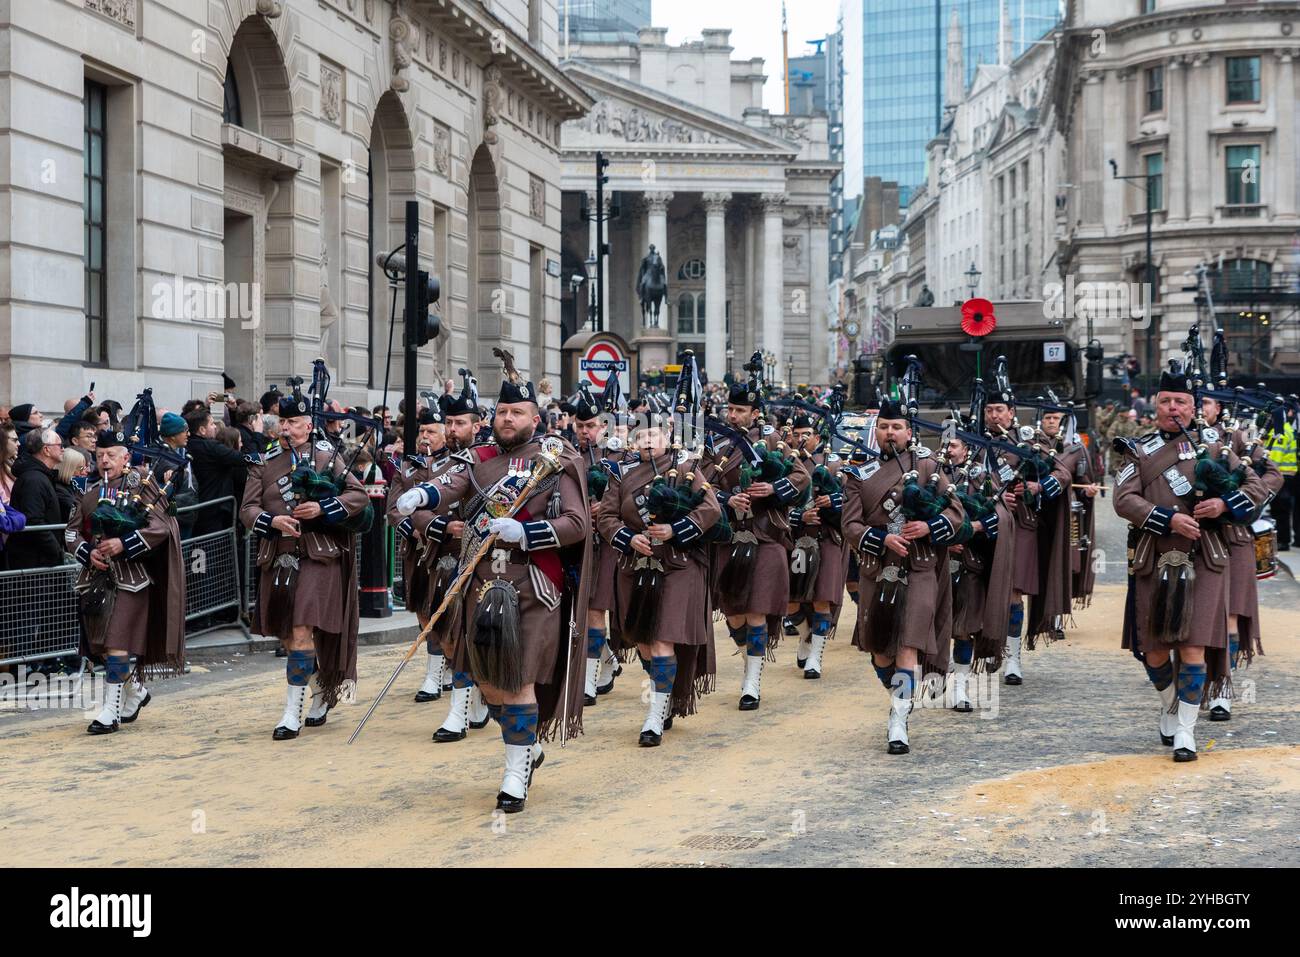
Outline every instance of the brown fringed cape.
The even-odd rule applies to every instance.
[[[974,671],[996,673],[1001,666],[1007,637],[1015,563],[1016,533],[1014,511],[1000,501],[996,505],[998,520],[998,533],[993,544],[992,556],[988,560],[984,579],[986,583],[982,613],[974,644]]]
[[[168,501],[160,497],[150,511],[146,526],[139,531],[140,538],[150,549],[137,560],[128,560],[124,553],[113,560],[114,569],[128,581],[141,571],[148,574],[152,584],[137,592],[118,591],[103,645],[90,647],[84,626],[78,643],[81,656],[101,656],[107,648],[122,648],[135,656],[134,675],[141,680],[183,674],[185,666],[185,582],[179,527],[175,517],[168,514]],[[70,514],[65,535],[66,549],[74,555],[83,542],[95,547],[89,519],[100,498],[101,483],[96,483],[81,495]],[[83,565],[78,582],[88,580],[91,570]]]
[[[1060,483],[1061,491],[1053,499],[1041,503],[1038,515],[1038,586],[1036,594],[1031,594],[1024,625],[1024,647],[1030,651],[1053,640],[1056,616],[1062,617],[1062,627],[1071,613],[1071,585],[1072,549],[1069,541],[1070,505],[1073,498],[1072,485],[1078,458],[1084,451],[1082,445],[1075,445],[1058,454],[1052,473]],[[1038,439],[1044,443],[1051,441],[1040,433]]]

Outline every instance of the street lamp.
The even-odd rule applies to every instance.
[[[793,368],[794,362],[792,356],[787,356],[787,374],[786,387],[788,391],[793,391],[794,382],[793,377]]]
[[[1145,234],[1147,295],[1143,297],[1147,304],[1146,327],[1146,363],[1145,370],[1147,382],[1146,395],[1150,394],[1153,386],[1154,364],[1153,352],[1154,348],[1154,339],[1152,327],[1151,305],[1156,288],[1152,249],[1152,221],[1153,217],[1151,180],[1162,174],[1133,174],[1121,176],[1116,162],[1113,158],[1108,160],[1114,179],[1127,181],[1142,180],[1142,187],[1134,186],[1143,190],[1145,198]]]
[[[727,374],[728,386],[734,383],[733,365],[734,353],[734,348],[729,346],[725,352],[727,368]]]
[[[592,332],[598,331],[597,326],[597,272],[598,262],[595,254],[590,254],[585,263],[588,280],[589,300],[589,318],[590,328]]]
[[[977,269],[976,265],[973,261],[965,274],[967,278],[967,284],[969,292],[969,298],[974,298],[976,291],[977,291],[982,273]]]

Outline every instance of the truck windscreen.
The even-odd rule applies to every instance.
[[[1027,398],[1045,395],[1049,387],[1061,401],[1074,399],[1079,392],[1076,373],[1079,363],[1075,346],[1064,343],[1063,361],[1045,362],[1045,344],[1042,340],[1012,341],[983,341],[980,352],[962,350],[963,343],[896,343],[889,351],[890,385],[897,383],[906,369],[906,355],[916,355],[922,364],[923,391],[920,400],[922,405],[933,407],[964,406],[969,401],[972,383],[977,374],[991,387],[993,363],[998,355],[1007,356],[1010,381],[1017,395]]]

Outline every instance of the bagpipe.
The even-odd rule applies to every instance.
[[[291,474],[291,488],[297,502],[319,502],[341,495],[347,487],[347,479],[359,453],[382,429],[382,421],[352,412],[333,412],[326,409],[328,391],[331,380],[324,359],[318,357],[313,363],[310,413],[314,431],[326,438],[334,448],[329,459],[318,471],[311,455],[297,461]],[[311,531],[335,531],[358,535],[369,530],[374,520],[374,506],[367,501],[365,509],[329,525],[322,516],[303,523],[303,529]],[[336,474],[333,467],[344,447],[343,436],[331,436],[324,427],[328,422],[350,422],[366,430],[343,469]],[[295,394],[300,394],[301,377],[292,377],[287,383]]]

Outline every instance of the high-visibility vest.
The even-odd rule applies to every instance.
[[[1291,424],[1286,422],[1282,433],[1274,435],[1269,444],[1269,457],[1283,475],[1296,475],[1298,470],[1297,455],[1297,438],[1295,430]]]

